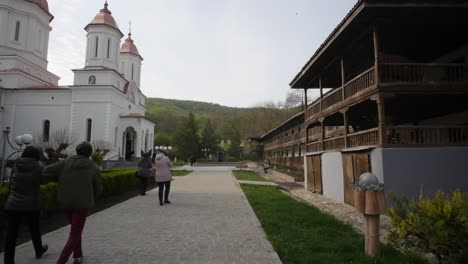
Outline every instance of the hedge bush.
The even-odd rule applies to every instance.
[[[411,201],[410,203],[406,197],[399,197],[391,195],[394,207],[388,210],[388,214],[391,220],[391,227],[389,237],[389,241],[397,245],[401,245],[411,248],[421,248],[434,254],[439,263],[468,263],[468,193],[462,194],[459,190],[455,190],[451,195],[438,191],[433,199],[426,197],[421,194],[418,201]]]

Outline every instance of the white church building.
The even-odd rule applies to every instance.
[[[11,128],[10,138],[24,134],[32,134],[39,143],[47,143],[55,133],[65,132],[78,143],[83,141],[105,143],[111,150],[105,158],[111,160],[128,158],[133,154],[138,158],[141,152],[153,150],[154,128],[155,124],[145,119],[145,97],[140,88],[142,57],[139,53],[130,33],[122,44],[121,40],[124,36],[108,8],[107,2],[91,22],[85,26],[87,41],[85,64],[83,69],[73,69],[74,77],[73,85],[65,86],[58,86],[59,77],[47,70],[49,33],[52,29],[50,23],[54,18],[49,11],[47,0],[0,0],[0,129]]]

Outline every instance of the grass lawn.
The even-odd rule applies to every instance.
[[[191,170],[171,170],[172,176],[185,176],[191,173],[193,171]]]
[[[266,181],[268,182],[271,181],[259,175],[256,172],[248,170],[233,170],[233,173],[234,175],[237,180],[254,181]]]
[[[403,254],[389,246],[383,246],[381,257],[373,258],[364,255],[364,237],[353,229],[350,225],[342,223],[333,217],[322,213],[317,209],[308,205],[301,203],[282,193],[274,187],[268,186],[241,185],[243,190],[262,225],[268,237],[283,263],[409,263],[426,263],[416,257]]]

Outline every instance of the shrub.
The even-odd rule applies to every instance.
[[[392,244],[422,248],[434,254],[439,263],[468,263],[468,200],[467,194],[462,194],[459,190],[455,190],[451,195],[438,191],[433,200],[420,194],[419,201],[411,201],[410,203],[406,197],[398,197],[394,195],[389,195],[395,206],[389,209],[388,214],[391,220],[391,226],[388,239]]]
[[[6,215],[4,209],[3,209],[7,199],[8,195],[8,187],[6,186],[0,186],[0,237],[3,239],[5,237],[6,223],[7,216]]]
[[[99,166],[101,166],[104,158],[104,155],[99,151],[94,151],[91,156],[91,159]]]

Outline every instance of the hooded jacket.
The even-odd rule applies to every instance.
[[[40,193],[41,173],[42,167],[36,159],[32,158],[19,158],[15,164],[14,173],[11,182],[9,195],[5,206],[5,210],[22,211],[26,211],[28,212],[40,210]]]
[[[93,207],[96,199],[102,192],[102,182],[100,169],[97,166],[93,161],[86,157],[78,155],[74,155],[65,160],[60,161],[44,168],[42,175],[49,179],[55,179],[57,182],[57,199],[60,206],[65,209],[86,210]]]
[[[169,181],[173,178],[171,174],[170,169],[172,166],[170,159],[162,153],[159,153],[156,155],[154,169],[155,167],[155,181],[158,182],[164,182]]]

